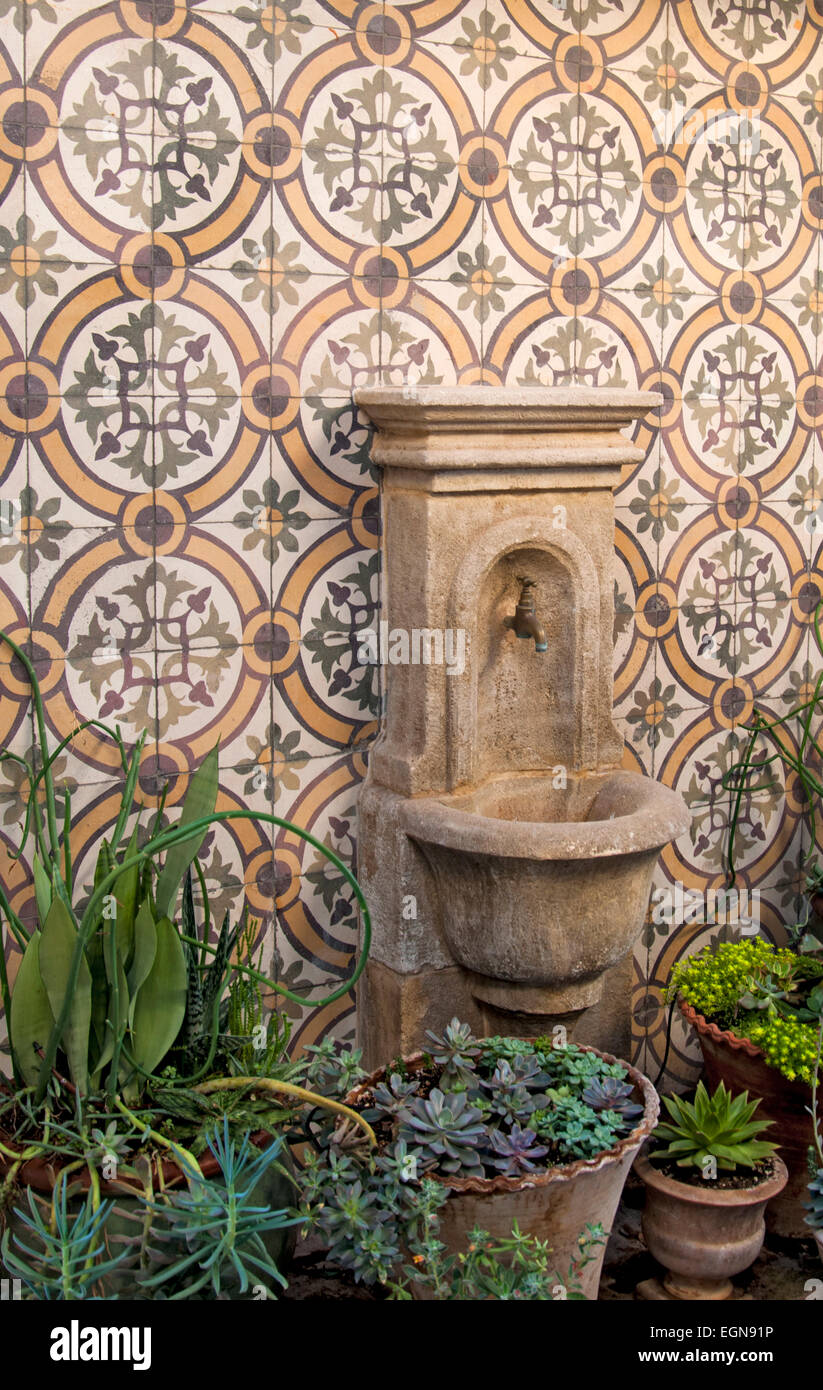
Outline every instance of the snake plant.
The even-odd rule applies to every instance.
[[[0,948],[0,981],[16,1081],[41,1106],[55,1076],[69,1082],[72,1095],[106,1094],[110,1105],[131,1101],[154,1084],[175,1084],[158,1074],[173,1047],[187,1047],[194,1066],[180,1082],[189,1086],[204,1078],[209,1089],[256,1084],[317,1103],[327,1103],[289,1083],[254,1077],[212,1078],[226,981],[239,972],[273,992],[314,1007],[332,1003],[350,991],[365,966],[370,940],[369,914],[357,879],[337,855],[305,830],[269,813],[250,810],[217,811],[218,749],[215,745],[193,774],[176,823],[162,826],[163,800],[141,843],[140,814],[127,840],[145,734],[128,753],[120,731],[92,718],[82,722],[52,750],[48,742],[42,696],[31,660],[5,632],[0,634],[29,677],[37,743],[30,761],[8,750],[0,750],[0,762],[11,761],[20,768],[29,791],[19,844],[9,857],[20,860],[31,837],[36,923],[27,925],[12,908],[7,887],[0,881],[0,914],[23,953],[12,988]],[[272,980],[251,965],[229,960],[236,933],[225,922],[215,947],[195,927],[190,874],[194,868],[207,895],[197,856],[210,827],[237,819],[251,819],[290,830],[333,863],[353,891],[361,911],[363,945],[351,977],[324,999],[307,1000]],[[70,841],[71,799],[67,790],[62,825],[58,824],[53,764],[72,739],[89,727],[97,729],[117,744],[124,781],[115,827],[100,847],[91,894],[83,902],[77,893]]]

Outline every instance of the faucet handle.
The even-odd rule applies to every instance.
[[[528,577],[517,576],[517,581],[521,586],[521,599],[523,598],[529,589],[536,587],[536,581]]]

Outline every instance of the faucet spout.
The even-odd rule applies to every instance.
[[[535,583],[532,579],[518,577],[518,581],[521,585],[521,593],[515,609],[514,618],[510,617],[505,620],[505,626],[513,630],[518,638],[534,640],[536,652],[546,652],[548,643],[544,627],[537,619],[535,599],[532,591],[535,587]]]
[[[534,638],[536,652],[545,652],[547,648],[547,640],[545,630],[534,615],[527,615],[516,624],[515,630],[519,638]]]

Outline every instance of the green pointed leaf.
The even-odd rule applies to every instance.
[[[204,828],[171,848],[166,855],[166,860],[157,885],[156,898],[157,911],[160,916],[173,914],[181,881],[202,845],[206,832]],[[193,776],[182,807],[178,825],[185,826],[212,814],[216,804],[218,785],[218,746],[216,745],[206,756]]]
[[[27,1085],[37,1085],[41,1062],[34,1047],[44,1048],[54,1025],[54,1017],[40,971],[39,960],[41,932],[36,930],[30,938],[19,966],[13,988],[9,1026],[10,1041],[21,1076]]]
[[[104,839],[101,843],[98,853],[94,876],[94,887],[97,888],[102,881],[114,866],[110,845],[108,840]]]
[[[773,1121],[760,1120],[756,1120],[747,1125],[736,1126],[728,1131],[727,1138],[733,1134],[735,1143],[741,1143],[745,1142],[764,1131],[766,1128],[774,1123]]]
[[[117,903],[117,948],[127,969],[130,963],[134,947],[134,927],[137,903],[139,864],[135,863],[120,875],[116,881],[112,891]],[[137,828],[136,825],[123,857],[130,858],[137,852]]]
[[[183,893],[181,909],[181,926],[183,935],[198,939],[197,923],[194,906],[191,867],[186,870],[183,886]]]
[[[40,925],[44,923],[51,905],[52,893],[50,877],[37,853],[34,853],[32,864],[36,904]]]
[[[102,1083],[103,1070],[113,1058],[116,1036],[113,1025],[114,1011],[114,992],[111,988],[108,995],[103,1043],[94,1065],[94,1073],[91,1083],[92,1089],[98,1088]],[[128,987],[122,960],[118,954],[117,961],[120,1019],[120,1031],[124,1033],[127,1029],[128,999]]]
[[[204,1007],[210,1011],[219,990],[222,994],[226,965],[237,941],[238,927],[231,928],[228,908],[224,916],[214,956],[206,972],[203,987],[203,995]]]
[[[667,1110],[671,1118],[677,1123],[683,1122],[683,1113],[682,1104],[679,1097],[673,1096],[669,1097],[665,1096],[662,1099]]]
[[[151,971],[139,990],[133,1012],[132,1037],[132,1054],[136,1062],[147,1072],[152,1072],[161,1061],[176,1040],[185,1015],[187,980],[187,968],[184,950],[175,926],[166,916],[156,923],[157,948]]]
[[[102,1047],[106,1031],[108,983],[102,943],[98,930],[92,934],[86,949],[92,981],[92,1013],[91,1018],[92,1038],[98,1052]]]
[[[81,1093],[87,1090],[91,1011],[91,974],[85,952],[82,956],[73,989],[70,972],[77,939],[77,929],[69,911],[62,899],[55,896],[42,930],[39,957],[41,974],[55,1019],[59,1016],[67,991],[71,989],[71,1007],[60,1044],[67,1057],[71,1079]]]
[[[127,974],[128,995],[130,999],[128,1019],[129,1023],[133,1023],[134,1007],[141,987],[151,971],[155,958],[157,947],[157,932],[151,908],[148,902],[144,900],[137,911],[134,926],[134,948],[132,962]]]

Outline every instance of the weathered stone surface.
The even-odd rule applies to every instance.
[[[378,785],[369,777],[364,784],[359,801],[358,875],[374,924],[374,933],[370,959],[386,964],[396,971],[415,973],[427,967],[441,969],[454,963],[441,931],[436,893],[420,849],[409,837],[401,821],[407,798]]]
[[[454,1015],[469,1023],[481,1035],[486,1032],[481,1011],[469,992],[466,973],[454,965],[441,969],[426,969],[415,973],[396,971],[376,960],[370,960],[358,1001],[359,1045],[363,1049],[365,1070],[374,1069],[396,1056],[420,1050],[428,1029],[440,1031]]]
[[[622,430],[660,401],[654,394],[584,389],[373,388],[357,391],[356,400],[378,426],[373,456],[384,467],[384,618],[388,634],[462,634],[464,665],[437,660],[435,637],[418,663],[386,661],[387,713],[360,802],[360,873],[376,928],[366,997],[359,1017],[372,1062],[389,1053],[420,1044],[421,1025],[442,1027],[455,1012],[487,1029],[509,1016],[513,1033],[533,1032],[538,1021],[562,1017],[572,1022],[600,999],[603,975],[627,956],[643,923],[653,865],[661,847],[689,824],[684,804],[673,791],[619,768],[623,745],[612,722],[613,490],[623,465],[643,456]],[[544,654],[510,628],[523,577],[530,578],[548,649]],[[602,1016],[602,1043],[627,1032],[614,1009]],[[628,989],[620,1019],[628,1021]]]
[[[470,793],[407,800],[401,816],[408,833],[422,848],[437,885],[442,931],[455,961],[495,982],[495,993],[480,996],[499,1005],[501,981],[517,986],[517,1011],[524,1011],[523,986],[531,997],[541,990],[545,997],[540,1013],[558,1013],[592,1006],[600,996],[602,972],[631,951],[647,907],[653,870],[662,844],[681,833],[688,825],[681,798],[663,785],[630,772],[618,771],[571,778],[564,793],[553,790],[550,773],[492,778]]]
[[[632,1046],[630,1005],[632,996],[634,967],[631,955],[627,955],[624,959],[606,971],[601,978],[601,993],[598,1002],[580,1014],[569,1029],[569,1035],[575,1042],[594,1046],[621,1058],[630,1058]]]

